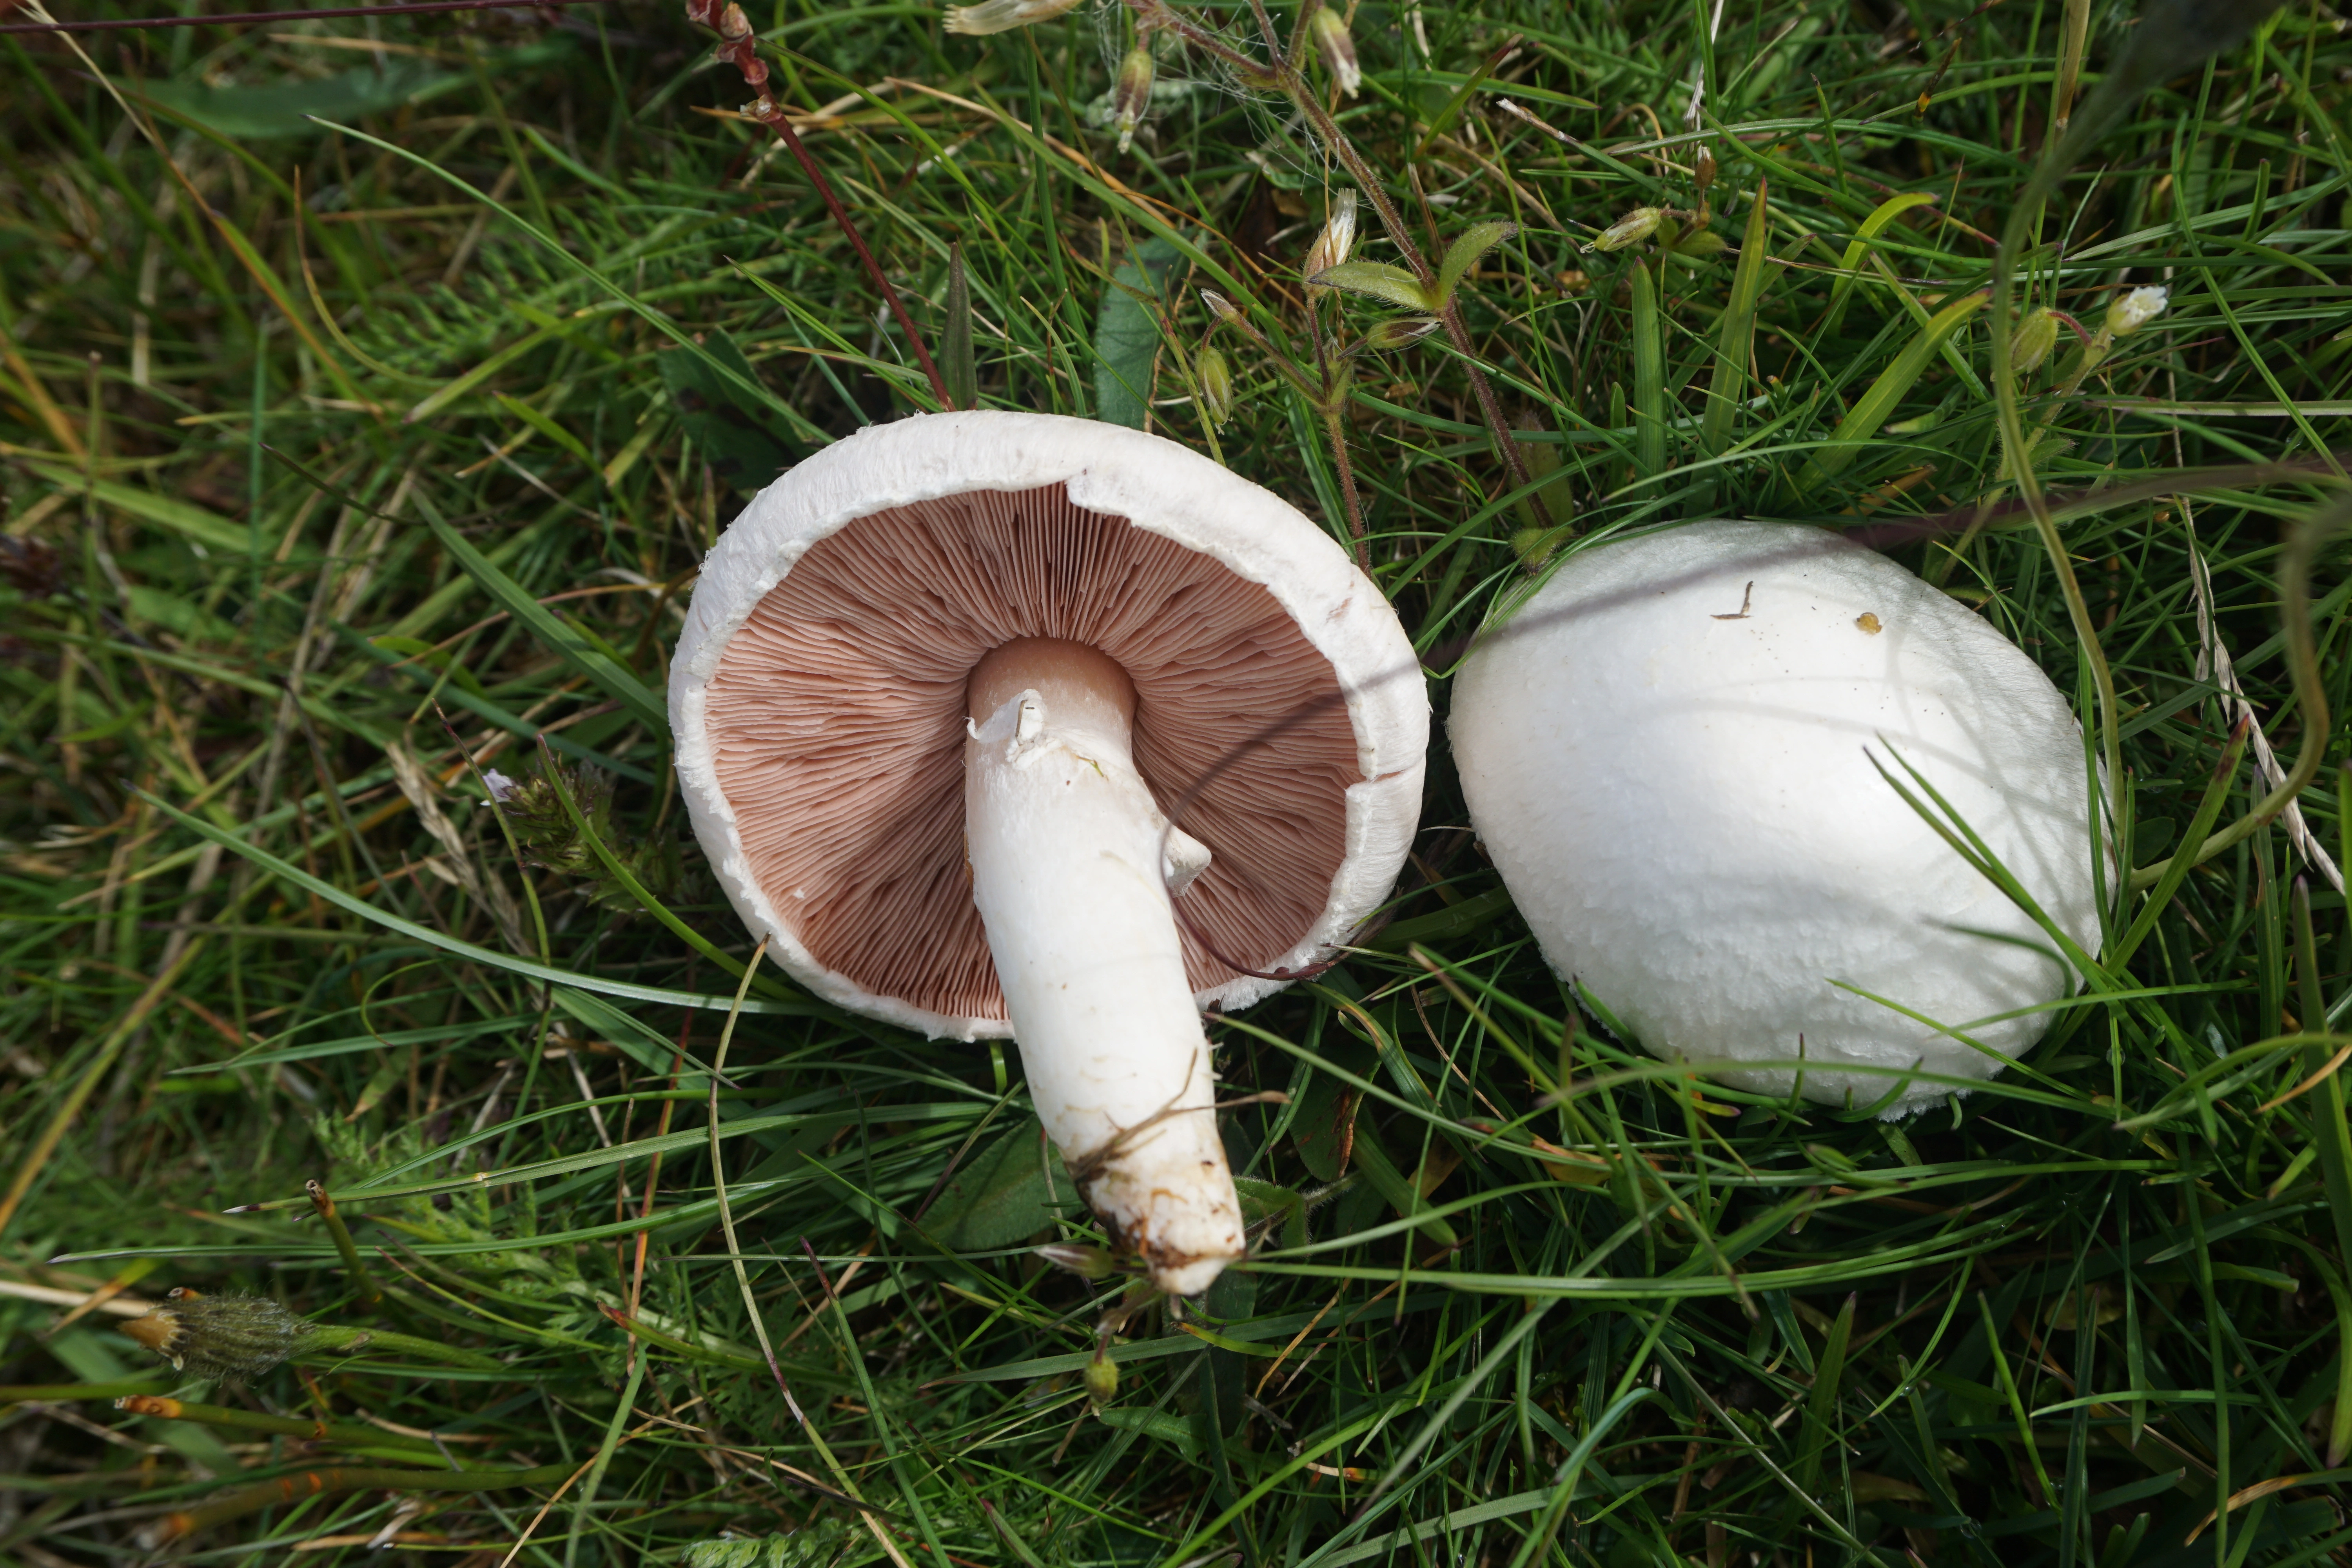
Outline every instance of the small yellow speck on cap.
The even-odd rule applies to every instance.
[[[1855,624],[1860,630],[1868,635],[1876,635],[1884,629],[1882,624],[1874,613],[1865,612],[1856,617]]]

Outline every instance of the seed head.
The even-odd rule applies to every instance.
[[[1644,206],[1633,209],[1598,237],[1582,247],[1583,251],[1612,252],[1644,240],[1656,231],[1665,215],[1664,208]]]
[[[1213,290],[1202,289],[1200,293],[1203,303],[1220,324],[1241,326],[1244,324],[1244,319],[1241,311],[1226,297]]]
[[[1118,149],[1123,153],[1129,149],[1135,130],[1142,119],[1150,101],[1155,69],[1152,54],[1147,41],[1129,50],[1116,78],[1113,93],[1114,122],[1118,134]]]
[[[1528,525],[1517,530],[1512,536],[1510,545],[1528,571],[1535,571],[1546,564],[1556,551],[1560,541],[1557,530]]]
[[[1080,0],[983,0],[980,5],[950,7],[945,24],[947,32],[973,36],[992,35],[1050,20],[1074,8]]]
[[[311,1331],[309,1323],[272,1300],[247,1295],[203,1295],[183,1289],[171,1291],[165,1302],[121,1326],[121,1331],[147,1349],[169,1361],[173,1367],[204,1378],[241,1380],[266,1374],[298,1351]]]
[[[1116,1264],[1112,1254],[1105,1248],[1077,1244],[1048,1244],[1034,1248],[1034,1254],[1048,1262],[1087,1279],[1097,1280],[1110,1277],[1116,1270]]]
[[[1307,257],[1302,269],[1309,282],[1321,273],[1346,262],[1351,251],[1357,229],[1358,197],[1354,189],[1341,191],[1333,202],[1327,221]]]
[[[2030,374],[2043,363],[2054,348],[2059,336],[2059,323],[2055,312],[2048,308],[2040,308],[2027,313],[2020,321],[2011,337],[2010,350],[2011,363],[2020,374]]]
[[[1403,348],[1433,332],[1441,323],[1433,318],[1394,318],[1379,322],[1366,333],[1365,343],[1372,349],[1384,352]]]
[[[1202,407],[1213,427],[1222,429],[1230,417],[1234,400],[1232,374],[1226,359],[1221,351],[1212,346],[1203,348],[1196,357],[1195,365]]]
[[[2167,309],[2168,302],[2168,291],[2165,286],[2142,286],[2119,297],[2110,304],[2105,321],[2105,330],[2116,338],[2126,337],[2137,331]]]
[[[1701,261],[1710,258],[1727,248],[1727,242],[1722,235],[1711,229],[1694,229],[1678,238],[1672,247],[1675,255],[1695,261]]]
[[[1339,12],[1327,5],[1315,13],[1309,25],[1315,45],[1341,89],[1349,97],[1357,96],[1361,89],[1361,72],[1357,52],[1346,23]]]
[[[1084,1374],[1087,1390],[1091,1400],[1097,1405],[1107,1404],[1116,1395],[1118,1380],[1118,1365],[1106,1356],[1098,1356],[1087,1363]]]

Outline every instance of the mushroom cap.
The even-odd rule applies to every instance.
[[[1840,1063],[1989,1079],[2001,1063],[1838,982],[1886,999],[2013,1057],[2042,1034],[2047,1014],[1979,1021],[2071,995],[2078,982],[2046,933],[1932,831],[1873,767],[1871,752],[1907,783],[1891,751],[1920,771],[2070,939],[2089,951],[2098,946],[2088,774],[2081,731],[2069,706],[2036,665],[1982,619],[1884,556],[1822,529],[1717,521],[1678,527],[1578,553],[1472,654],[1455,682],[1448,731],[1475,828],[1555,971],[1579,981],[1654,1054],[1668,1060],[1794,1060],[1802,1055],[1807,1098],[1870,1105],[1895,1086],[1888,1074],[1839,1071]],[[1792,1070],[1720,1072],[1740,1088],[1785,1094]],[[1890,1117],[1941,1101],[1947,1087],[1917,1083],[1887,1107]]]
[[[1134,759],[1161,806],[1214,857],[1177,903],[1196,1001],[1238,1008],[1284,984],[1235,972],[1295,970],[1321,957],[1386,899],[1409,847],[1420,805],[1429,707],[1417,657],[1386,601],[1329,536],[1277,497],[1176,443],[1127,428],[1059,416],[960,411],[866,427],[801,463],[754,498],[706,558],[671,668],[669,700],[682,793],[695,830],[737,911],[790,973],[821,997],[934,1037],[997,1037],[1010,1033],[963,852],[967,677],[990,648],[1029,636],[1086,642],[1120,662],[1137,689]]]

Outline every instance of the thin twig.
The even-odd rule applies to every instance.
[[[513,8],[516,0],[422,0],[418,3],[373,5],[340,7],[136,18],[55,21],[0,25],[0,34],[68,33],[253,24],[280,24],[296,21],[359,16]],[[600,0],[530,0],[534,6],[562,6],[604,3]]]

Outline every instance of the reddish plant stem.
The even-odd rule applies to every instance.
[[[1346,444],[1342,410],[1344,404],[1333,404],[1322,409],[1322,418],[1338,469],[1357,564],[1366,577],[1375,581],[1358,491]]]
[[[278,25],[294,21],[410,13],[442,13],[466,10],[515,7],[516,0],[415,0],[411,3],[368,5],[336,7],[154,17],[76,20],[0,24],[0,34],[70,33],[122,30],[143,30],[201,26],[226,26],[258,23]],[[603,0],[530,0],[534,5],[565,5],[603,3]]]
[[[757,37],[739,5],[717,0],[686,0],[688,19],[719,33],[721,41],[714,52],[716,58],[734,64],[758,97],[742,112],[782,140],[816,191],[898,321],[942,410],[957,406],[913,320],[831,185],[790,122],[789,116],[767,89],[769,68],[757,54]]]

